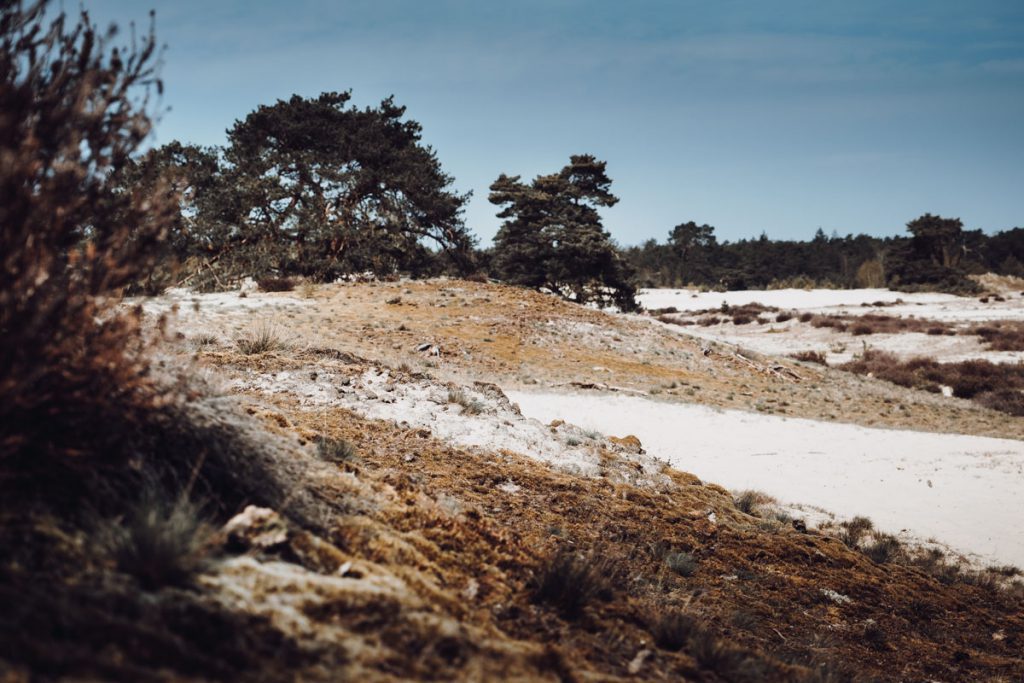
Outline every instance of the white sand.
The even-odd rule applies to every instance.
[[[854,290],[810,289],[749,290],[720,292],[704,292],[688,289],[640,289],[636,300],[644,307],[650,309],[674,306],[681,311],[719,308],[724,302],[731,306],[755,303],[786,309],[794,308],[802,310],[809,310],[841,306],[852,306],[859,307],[864,303],[884,302],[889,303],[900,299],[909,304],[947,304],[964,298],[952,295],[936,293],[910,293],[896,292],[885,289],[860,289]]]
[[[785,501],[818,506],[844,517],[860,514],[870,517],[881,530],[896,534],[904,530],[921,539],[933,538],[982,562],[1024,566],[1024,535],[1019,531],[1024,515],[1024,442],[980,437],[878,429],[655,401],[640,397],[509,392],[510,399],[517,402],[525,415],[543,421],[563,419],[585,428],[616,435],[635,434],[649,453],[701,478],[734,489],[758,489]]]
[[[930,293],[911,294],[879,289],[842,290],[754,290],[700,293],[695,290],[654,289],[641,291],[638,300],[648,308],[676,307],[680,312],[719,308],[723,302],[732,305],[758,303],[788,311],[857,316],[871,313],[889,316],[939,321],[963,327],[994,320],[1024,320],[1024,299],[1017,295],[1007,295],[1002,303],[990,298],[986,304],[976,298]],[[782,356],[809,350],[824,353],[831,364],[847,362],[867,348],[893,353],[901,357],[928,356],[940,362],[955,362],[978,359],[999,363],[1016,363],[1024,360],[1024,352],[989,351],[981,339],[973,335],[927,335],[923,333],[880,334],[857,336],[827,328],[816,328],[793,319],[783,323],[774,322],[774,314],[766,313],[769,324],[734,325],[731,321],[705,327],[694,325],[672,328],[685,334],[741,346],[765,354]],[[861,303],[893,302],[899,299],[905,303],[889,306],[862,306]]]

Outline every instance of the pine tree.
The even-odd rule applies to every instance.
[[[557,173],[538,177],[529,185],[521,182],[519,176],[501,175],[491,186],[489,200],[503,209],[497,215],[505,220],[495,239],[494,265],[500,277],[509,283],[538,288],[545,288],[582,303],[593,301],[601,305],[616,305],[625,311],[635,308],[635,290],[629,281],[630,272],[602,224],[598,209],[613,206],[618,200],[610,191],[611,180],[605,172],[606,163],[590,155],[574,155],[567,166]]]

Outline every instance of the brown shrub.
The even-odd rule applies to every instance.
[[[775,316],[775,321],[779,323],[786,322],[794,317],[792,312],[780,312]]]
[[[930,358],[913,358],[907,361],[902,361],[892,354],[869,350],[860,357],[838,368],[859,374],[872,374],[876,377],[903,386],[937,392],[945,385],[952,387],[954,395],[960,398],[972,399],[991,408],[1017,415],[1022,401],[1020,392],[1024,389],[1024,365],[995,364],[982,360],[974,360],[955,363],[940,363]]]
[[[825,354],[823,352],[811,350],[806,350],[791,354],[790,357],[800,361],[819,364],[824,366],[828,365]]]
[[[294,279],[287,277],[278,277],[267,277],[260,279],[257,283],[260,290],[266,292],[286,292],[295,290],[296,283]]]
[[[997,321],[986,325],[975,326],[968,329],[965,334],[975,335],[981,338],[988,349],[996,351],[1024,351],[1024,323],[1017,321]]]
[[[80,23],[69,28],[63,15],[50,25],[43,5],[5,4],[0,14],[0,112],[0,212],[3,226],[0,236],[0,365],[4,370],[0,385],[0,485],[21,479],[38,488],[54,476],[104,467],[121,467],[131,455],[123,437],[138,432],[143,414],[162,399],[149,374],[140,327],[141,311],[123,315],[108,305],[125,286],[143,278],[178,209],[164,184],[148,192],[121,184],[125,168],[150,129],[144,83],[153,82],[152,63],[157,45],[151,31],[137,47],[113,51],[83,12]]]
[[[810,322],[814,317],[813,313],[806,312],[799,315],[798,321],[806,323]]]

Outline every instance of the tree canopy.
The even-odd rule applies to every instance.
[[[167,174],[184,189],[177,247],[179,257],[202,256],[233,280],[242,275],[299,275],[328,281],[346,273],[369,270],[381,274],[420,268],[438,251],[463,271],[470,267],[473,241],[462,221],[462,212],[469,195],[453,191],[452,178],[443,172],[433,150],[421,142],[421,124],[404,118],[406,110],[388,97],[377,107],[357,108],[349,105],[350,92],[326,92],[314,98],[295,97],[259,107],[231,127],[226,148],[200,148],[175,142],[148,154],[139,164],[138,178],[143,181],[150,175]]]
[[[635,290],[629,281],[629,273],[609,235],[604,229],[598,209],[613,206],[619,200],[610,192],[611,180],[606,173],[606,163],[590,155],[572,155],[568,165],[556,173],[537,177],[529,184],[521,182],[520,177],[502,174],[490,187],[489,202],[502,207],[497,216],[505,220],[495,237],[494,266],[500,278],[510,283],[539,288],[543,287],[582,303],[594,301],[601,305],[614,304],[625,310],[635,309]]]

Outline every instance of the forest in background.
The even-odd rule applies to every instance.
[[[773,240],[762,234],[759,238],[718,243],[712,226],[687,223],[675,227],[664,244],[652,240],[623,250],[636,284],[642,287],[680,287],[688,285],[729,290],[812,286],[834,288],[883,287],[906,290],[938,290],[969,293],[976,287],[966,276],[988,272],[1024,277],[1024,228],[1014,228],[986,236],[981,230],[964,230],[961,221],[926,214],[908,223],[906,236],[876,237],[866,235],[826,236],[821,229],[810,241]]]

